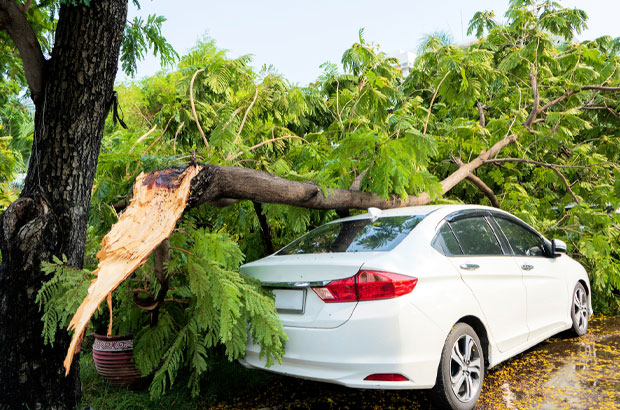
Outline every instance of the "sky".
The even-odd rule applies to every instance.
[[[379,44],[381,50],[388,53],[400,50],[415,51],[424,35],[438,31],[449,32],[457,44],[474,38],[466,35],[468,22],[476,11],[493,10],[501,19],[507,8],[509,0],[395,0],[383,2],[375,0],[218,0],[141,0],[141,10],[130,5],[129,18],[156,13],[167,18],[162,28],[162,33],[180,55],[185,54],[198,40],[207,36],[215,40],[217,47],[228,50],[228,56],[232,58],[247,54],[253,54],[253,66],[273,65],[276,70],[292,82],[302,85],[315,81],[322,71],[320,65],[327,61],[339,64],[343,52],[357,41],[359,29],[364,28],[365,39]],[[577,7],[586,11],[589,17],[587,30],[577,37],[581,40],[592,39],[605,34],[620,38],[620,0],[565,0],[560,3],[566,7]],[[159,59],[150,56],[138,64],[136,79],[154,74],[160,69]],[[118,80],[123,81],[129,78],[119,71]]]

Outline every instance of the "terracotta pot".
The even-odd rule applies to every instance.
[[[142,379],[141,374],[135,367],[133,361],[133,336],[107,336],[94,333],[95,340],[92,347],[93,357],[98,374],[104,379],[109,381],[113,386],[121,386],[130,385]]]

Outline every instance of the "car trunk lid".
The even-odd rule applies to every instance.
[[[355,275],[366,261],[376,255],[375,252],[362,253],[305,254],[299,255],[275,255],[241,266],[241,272],[261,281],[264,286],[272,290],[276,297],[276,305],[280,318],[285,326],[320,328],[333,328],[344,324],[351,316],[358,302],[332,303],[325,303],[312,291],[312,286],[321,286],[333,280],[346,278]]]

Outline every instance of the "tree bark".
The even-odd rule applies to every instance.
[[[53,255],[66,255],[70,264],[82,268],[91,190],[106,116],[112,100],[120,46],[127,13],[127,0],[92,1],[89,7],[64,5],[60,8],[54,48],[50,60],[45,62],[46,70],[41,94],[35,101],[35,136],[24,189],[20,197],[0,217],[0,247],[3,259],[0,269],[0,395],[0,407],[40,409],[73,409],[80,401],[80,383],[76,360],[74,372],[65,378],[62,364],[69,341],[68,335],[59,333],[53,347],[43,345],[41,315],[34,301],[44,277],[40,269],[40,262],[50,260]]]

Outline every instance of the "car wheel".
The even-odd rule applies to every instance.
[[[571,316],[573,325],[572,328],[574,333],[578,336],[584,335],[587,331],[589,314],[588,301],[588,297],[584,287],[581,283],[577,283],[574,290],[571,306]]]
[[[464,323],[458,323],[452,329],[448,336],[442,352],[436,384],[432,392],[435,403],[440,409],[468,410],[473,408],[480,395],[485,372],[483,352],[479,338],[473,328]]]

